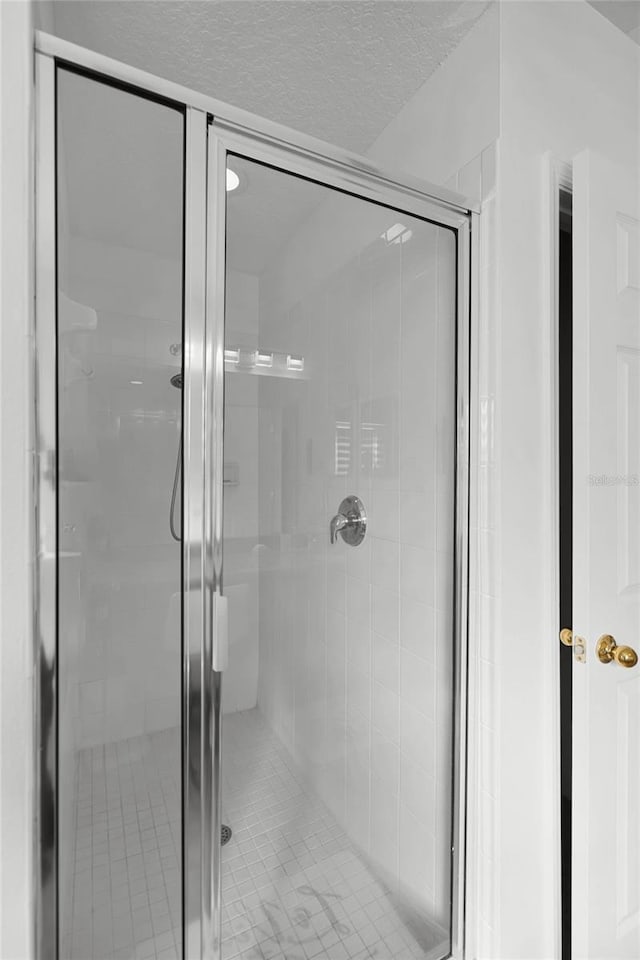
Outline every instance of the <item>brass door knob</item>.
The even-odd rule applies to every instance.
[[[621,666],[627,668],[632,668],[638,663],[638,655],[630,646],[618,646],[613,636],[609,635],[602,635],[599,639],[596,646],[596,653],[598,658],[602,663],[606,664],[614,661]]]

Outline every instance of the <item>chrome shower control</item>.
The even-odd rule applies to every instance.
[[[337,513],[330,522],[330,540],[333,545],[339,534],[347,545],[358,546],[363,540],[365,535],[367,523],[365,509],[361,500],[356,495],[350,495],[341,502]]]

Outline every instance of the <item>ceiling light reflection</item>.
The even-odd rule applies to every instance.
[[[227,167],[226,172],[226,191],[230,192],[236,189],[239,185],[240,181],[239,177],[237,173],[231,169]]]

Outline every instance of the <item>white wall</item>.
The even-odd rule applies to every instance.
[[[30,4],[32,9],[33,24],[34,30],[41,30],[48,33],[55,33],[54,24],[54,6],[55,0],[30,0]]]
[[[439,185],[448,185],[479,201],[482,194],[479,169],[473,161],[498,138],[500,124],[499,101],[500,82],[499,7],[495,4],[487,10],[439,68],[408,102],[372,145],[366,154],[373,160],[389,169],[407,173]],[[489,174],[485,160],[485,177]]]
[[[0,3],[0,128],[2,132],[0,166],[0,388],[2,415],[0,426],[0,582],[1,597],[0,622],[0,956],[26,960],[34,956],[32,898],[33,775],[34,767],[33,726],[33,663],[31,578],[33,569],[31,484],[33,439],[32,422],[32,206],[32,91],[31,12],[27,3],[9,2]]]

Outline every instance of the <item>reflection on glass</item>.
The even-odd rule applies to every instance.
[[[182,278],[183,115],[179,112],[60,68],[57,83],[59,543],[59,923],[61,960],[100,960],[115,957],[181,956],[181,546],[170,537],[168,515],[180,431],[181,395],[169,382],[180,370]]]
[[[233,828],[233,838],[223,849],[223,901],[229,909],[223,928],[223,957],[253,951],[273,957],[336,957],[339,951],[382,958],[443,957],[449,953],[452,802],[454,455],[456,249],[454,235],[445,229],[234,156],[231,161],[246,189],[227,198],[227,349],[256,352],[254,365],[226,364],[225,451],[238,466],[238,482],[224,497],[224,578],[229,601],[230,663],[223,680],[223,821]],[[346,495],[359,495],[367,509],[367,534],[361,546],[329,545],[329,521]],[[284,356],[292,373],[299,357],[302,377],[283,377],[277,357]],[[270,376],[253,377],[264,355],[274,358]]]

